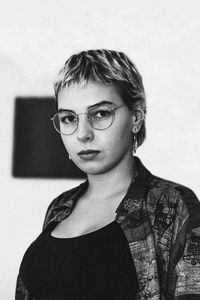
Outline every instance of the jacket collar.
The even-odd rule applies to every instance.
[[[133,212],[139,206],[141,206],[141,199],[147,198],[146,197],[146,195],[148,191],[151,180],[153,175],[146,169],[139,158],[135,156],[134,158],[135,162],[136,170],[137,174],[135,178],[131,182],[125,196],[119,205],[116,211],[117,214],[124,215],[124,216],[129,214]]]
[[[141,207],[141,199],[144,199],[147,193],[149,185],[152,175],[144,166],[139,158],[135,156],[134,157],[137,175],[131,182],[124,198],[123,198],[116,211],[118,218],[119,216],[123,218],[137,210]],[[88,180],[86,180],[81,184],[75,188],[62,194],[58,206],[54,207],[54,215],[51,221],[56,221],[60,222],[70,214],[79,198],[86,190],[88,186]]]

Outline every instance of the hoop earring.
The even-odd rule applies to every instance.
[[[133,153],[135,154],[138,146],[137,141],[137,134],[133,134]]]

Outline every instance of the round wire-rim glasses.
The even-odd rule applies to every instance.
[[[87,113],[82,113],[76,114],[73,112],[66,110],[62,110],[57,112],[51,119],[52,122],[54,127],[57,132],[63,135],[71,135],[77,130],[79,123],[79,115],[86,115],[86,118],[88,122],[93,129],[99,130],[103,130],[107,129],[113,124],[115,117],[115,111],[120,108],[126,105],[123,104],[119,106],[114,108],[112,108],[107,105],[93,107],[89,109]],[[64,121],[67,117],[73,117],[75,118],[73,122],[71,120],[71,124],[67,123],[73,126],[66,129],[70,131],[70,133],[63,132],[60,128],[60,122],[62,122],[62,120],[61,116],[62,116]],[[103,127],[98,129],[98,125],[95,125],[95,121],[100,124],[100,122],[102,122],[103,117],[96,117],[96,120],[93,118],[98,114],[103,112],[106,113],[111,113],[103,121]],[[62,114],[66,113],[66,115]]]

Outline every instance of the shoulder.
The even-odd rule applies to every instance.
[[[79,194],[85,189],[87,185],[87,181],[84,181],[84,182],[77,186],[73,188],[62,193],[55,198],[50,204],[47,209],[43,226],[43,229],[51,220],[56,219],[58,219],[56,217],[60,215],[61,217],[63,213],[70,213],[71,209],[72,209],[75,202],[78,197]]]
[[[195,210],[196,207],[200,214],[200,203],[194,192],[189,188],[181,184],[174,182],[170,180],[158,177],[153,174],[144,166],[139,158],[135,156],[135,161],[138,172],[138,181],[136,177],[137,184],[136,186],[139,191],[143,190],[147,198],[147,203],[150,209],[154,209],[158,205],[162,206],[164,205],[175,208],[175,206],[181,206],[188,210],[188,212],[191,216]]]
[[[193,191],[189,188],[185,186],[175,182],[165,179],[152,175],[149,187],[148,194],[147,198],[150,206],[154,206],[158,209],[164,208],[162,209],[166,211],[173,210],[178,214],[182,214],[183,219],[184,218],[184,214],[189,216],[189,218],[194,219],[199,219],[200,211],[200,203],[197,197]]]

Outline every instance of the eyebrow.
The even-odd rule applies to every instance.
[[[97,103],[96,103],[93,105],[87,107],[88,110],[92,108],[97,107],[103,105],[110,105],[115,106],[115,104],[113,102],[104,100],[102,101],[101,101]],[[59,107],[58,112],[68,111],[71,112],[75,112],[73,110],[60,108]]]

